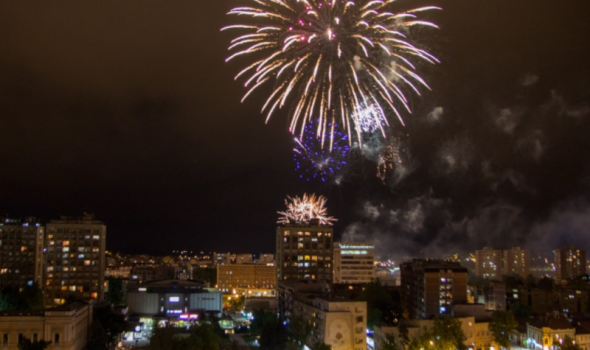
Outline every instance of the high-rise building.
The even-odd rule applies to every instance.
[[[39,224],[34,217],[30,217],[23,219],[16,219],[5,217],[0,221],[0,288],[9,286],[18,289],[28,285],[32,286],[35,281],[41,288],[43,271],[43,256],[42,252],[43,246],[44,227]]]
[[[368,283],[375,280],[374,251],[374,243],[343,242],[334,242],[333,267],[333,283],[356,284]]]
[[[309,224],[286,224],[277,228],[276,235],[276,271],[277,281],[286,280],[321,280],[332,281],[332,243],[333,227],[326,225],[320,225],[318,220],[311,220]]]
[[[105,224],[95,219],[94,215],[85,213],[82,217],[71,217],[63,216],[58,220],[53,220],[46,225],[45,246],[46,250],[45,263],[45,288],[46,306],[53,306],[63,304],[70,295],[79,298],[90,298],[102,300],[104,295],[105,252],[106,236],[106,228]]]
[[[575,248],[574,246],[568,246],[554,250],[556,277],[557,282],[577,277],[586,274],[586,261],[585,250]]]
[[[484,247],[483,250],[476,250],[476,274],[481,277],[492,280],[502,280],[502,250],[495,250],[489,247]]]
[[[453,306],[457,304],[465,304],[467,301],[467,269],[456,262],[452,262],[439,260],[430,260],[414,259],[413,261],[405,262],[401,264],[401,277],[402,299],[405,313],[412,319],[425,319],[440,315],[453,315]]]
[[[517,275],[526,278],[530,273],[530,252],[527,250],[523,250],[519,247],[515,247],[503,251],[503,273],[508,276]]]

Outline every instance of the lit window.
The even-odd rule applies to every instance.
[[[93,235],[93,240],[99,240],[100,236],[99,238],[99,235]]]

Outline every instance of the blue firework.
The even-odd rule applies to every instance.
[[[348,135],[340,130],[335,124],[333,128],[332,123],[328,123],[326,130],[334,130],[334,135],[332,139],[328,138],[322,139],[322,137],[317,135],[317,128],[314,128],[315,121],[307,123],[302,139],[295,138],[296,144],[294,151],[295,170],[299,173],[299,177],[308,181],[314,179],[319,179],[324,182],[331,181],[339,184],[343,177],[345,169],[347,165],[347,160],[350,149]]]

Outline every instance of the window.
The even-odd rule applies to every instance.
[[[100,236],[99,238],[99,235],[93,235],[93,240],[99,240]]]

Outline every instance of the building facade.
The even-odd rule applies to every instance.
[[[469,349],[480,350],[492,350],[494,345],[492,336],[488,327],[490,322],[484,321],[476,321],[476,317],[471,316],[455,318],[461,322],[461,328],[466,338],[464,343]],[[382,349],[383,343],[388,335],[393,335],[396,340],[398,349],[407,349],[407,346],[404,346],[399,327],[375,326],[374,335],[374,349]],[[404,322],[407,332],[408,340],[412,341],[423,336],[426,332],[430,332],[434,327],[434,322],[431,318],[427,320],[408,320]]]
[[[411,319],[426,319],[440,315],[453,315],[453,305],[467,303],[467,269],[456,262],[452,262],[439,260],[432,260],[414,259],[413,261],[405,262],[401,264],[401,291],[404,313]]]
[[[23,219],[15,219],[4,217],[0,222],[0,289],[9,286],[18,289],[27,286],[31,286],[36,282],[41,287],[42,283],[43,269],[43,256],[42,251],[43,247],[44,227],[39,224],[34,217],[30,217]]]
[[[204,288],[202,283],[196,281],[178,280],[162,280],[160,281],[151,281],[139,286],[130,286],[127,292],[127,303],[129,307],[129,315],[135,318],[143,318],[153,320],[160,320],[173,323],[199,318],[199,314],[206,313],[211,313],[217,316],[221,316],[222,306],[222,297],[220,292],[211,292]]]
[[[53,220],[46,225],[45,250],[45,281],[44,285],[45,295],[45,303],[47,307],[64,304],[70,294],[79,299],[88,298],[103,300],[104,294],[106,228],[105,224],[95,219],[94,215],[85,213],[82,217],[69,217],[63,216],[58,220]]]
[[[274,254],[272,254],[260,253],[259,258],[257,261],[257,262],[267,264],[274,264]]]
[[[492,280],[502,280],[502,250],[495,250],[489,247],[484,247],[483,250],[476,250],[476,274],[481,277]]]
[[[293,315],[300,316],[312,326],[311,332],[307,339],[306,345],[311,348],[315,343],[320,342],[330,346],[334,350],[367,350],[366,338],[367,320],[367,306],[366,302],[332,300],[328,299],[301,294],[296,296],[293,306]]]
[[[276,285],[275,270],[274,266],[269,266],[261,264],[232,264],[228,265],[217,265],[217,287],[222,293],[257,294],[265,292],[274,294],[274,289]]]
[[[514,247],[510,249],[503,251],[503,273],[509,276],[518,275],[524,278],[528,277],[530,273],[530,252],[527,250],[523,250],[519,247]]]
[[[277,281],[284,280],[322,280],[333,281],[332,264],[333,264],[332,257],[333,254],[332,245],[333,228],[331,226],[314,224],[318,220],[314,220],[308,225],[289,224],[278,227],[276,233],[276,275]]]
[[[585,250],[576,248],[573,246],[567,246],[560,249],[554,250],[556,276],[555,278],[556,282],[565,281],[586,274],[586,261]]]
[[[43,340],[52,342],[47,349],[50,350],[56,349],[63,350],[80,350],[85,348],[89,338],[90,325],[92,322],[92,305],[88,303],[78,301],[68,305],[63,305],[52,309],[41,311],[12,311],[0,312],[0,331],[1,341],[0,348],[4,350],[19,350],[19,339],[27,338],[33,341],[39,341]]]
[[[374,247],[373,243],[336,242],[334,243],[333,264],[333,283],[358,284],[370,283],[375,280]]]
[[[252,263],[253,261],[253,255],[251,254],[236,254],[235,263],[238,264],[243,264]]]

